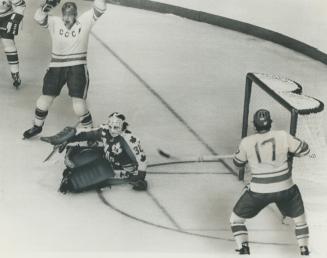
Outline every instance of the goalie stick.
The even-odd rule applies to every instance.
[[[43,161],[43,162],[47,162],[57,151],[58,150],[60,154],[63,150],[64,150],[68,143],[69,142],[65,142],[63,143],[58,145],[54,145],[52,150],[49,154]],[[80,121],[79,121],[72,127],[76,128],[80,123]]]
[[[192,156],[188,156],[178,157],[170,154],[160,149],[158,149],[158,153],[162,156],[169,159],[172,159],[180,161],[191,162],[203,162],[216,161],[224,159],[232,159],[233,157],[233,155],[232,154],[222,155],[210,155]]]

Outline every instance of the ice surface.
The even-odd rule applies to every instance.
[[[228,220],[231,209],[243,186],[220,162],[214,168],[203,165],[199,167],[176,167],[169,170],[188,171],[192,168],[197,174],[154,174],[167,168],[152,169],[148,177],[150,187],[148,193],[134,193],[129,186],[106,189],[103,195],[117,210],[105,205],[95,192],[76,195],[62,195],[57,192],[63,166],[62,154],[55,155],[50,163],[41,163],[45,156],[51,151],[51,147],[37,138],[29,141],[21,140],[22,132],[31,125],[36,100],[41,91],[42,79],[48,63],[50,50],[48,33],[37,26],[31,18],[38,3],[30,2],[26,14],[23,31],[17,40],[20,55],[23,84],[19,92],[12,88],[5,57],[0,64],[1,85],[0,168],[0,237],[1,257],[93,257],[148,256],[227,257],[233,254],[234,242],[217,238],[231,239]],[[309,95],[315,95],[327,102],[327,92],[324,87],[327,77],[324,65],[274,44],[212,26],[175,17],[110,5],[108,12],[98,21],[89,45],[89,68],[91,80],[88,102],[96,123],[102,123],[112,111],[125,113],[132,130],[140,138],[151,164],[165,160],[157,154],[157,149],[161,148],[177,155],[192,155],[216,153],[229,154],[235,150],[240,139],[245,73],[255,71],[285,75],[305,85],[304,91]],[[280,216],[272,208],[268,208],[248,223],[252,241],[267,242],[271,244],[252,244],[253,253],[261,257],[268,254],[275,256],[281,255],[291,257],[298,252],[293,235],[287,226],[280,224]],[[327,208],[324,202],[326,181],[319,186],[301,179],[299,185],[303,192],[311,228],[313,253],[319,256],[327,253],[322,236],[327,224],[326,217]],[[51,108],[44,130],[42,135],[51,135],[76,121],[66,89]],[[120,211],[152,223],[182,231],[181,233],[144,223],[124,215]],[[274,241],[293,245],[271,245]],[[79,2],[82,11],[89,3]],[[208,170],[218,174],[207,174]],[[202,237],[190,233],[206,235]]]

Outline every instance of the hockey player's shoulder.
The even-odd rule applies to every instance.
[[[284,137],[284,138],[290,135],[289,133],[284,130],[275,130],[271,131],[271,132],[274,137]]]
[[[130,131],[129,130],[125,130],[122,134],[121,136],[126,140],[124,141],[126,141],[131,144],[137,144],[139,143],[139,139]]]

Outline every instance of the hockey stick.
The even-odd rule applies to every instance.
[[[232,159],[233,157],[233,155],[232,154],[222,155],[211,155],[193,156],[188,156],[180,157],[174,156],[160,149],[158,149],[158,153],[162,156],[169,159],[172,159],[180,161],[189,162],[203,162],[216,161],[224,159]]]
[[[65,142],[59,145],[54,145],[52,150],[49,154],[43,161],[44,162],[48,161],[57,151],[58,150],[60,154],[63,150],[64,150],[68,143],[69,142]],[[80,121],[79,121],[72,127],[76,128],[80,123]]]
[[[44,162],[48,161],[57,151],[58,150],[60,154],[66,146],[67,144],[67,142],[64,143],[60,145],[57,145],[53,146],[53,148],[51,152],[49,154],[43,161]]]

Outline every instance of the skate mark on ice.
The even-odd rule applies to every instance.
[[[159,208],[166,216],[171,222],[178,230],[182,231],[182,229],[178,224],[174,218],[168,213],[167,209],[161,205],[157,198],[148,190],[146,192]]]

